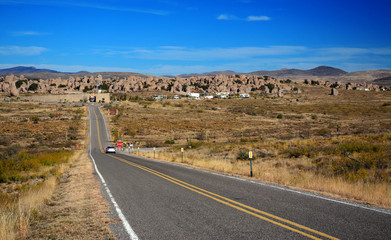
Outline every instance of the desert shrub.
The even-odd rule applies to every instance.
[[[183,108],[181,107],[185,106],[181,103],[177,104],[174,104],[175,107]]]
[[[157,147],[161,147],[162,145],[162,143],[157,141],[147,141],[145,145],[145,147],[150,148]]]
[[[20,86],[24,83],[26,83],[27,85],[27,80],[18,80],[18,82],[17,80],[15,84],[16,88],[20,88]]]
[[[248,151],[247,151],[242,150],[238,152],[236,156],[236,159],[239,160],[247,160],[249,159],[249,155]]]
[[[130,136],[134,137],[137,133],[137,131],[128,127],[126,129],[125,127],[124,134],[125,134],[129,136]]]
[[[38,88],[38,84],[36,83],[34,83],[30,85],[28,89],[30,91],[36,91]]]
[[[110,85],[107,84],[105,80],[103,83],[103,84],[98,87],[100,89],[105,90],[109,90],[110,86]]]
[[[311,85],[319,85],[320,84],[319,81],[311,80]]]
[[[362,142],[363,141],[346,141],[348,142],[343,142],[339,144],[337,149],[339,152],[344,154],[347,153],[359,152],[373,150],[377,150],[378,146]]]
[[[29,154],[22,151],[10,158],[0,160],[0,182],[19,181],[24,181],[28,179],[27,173],[34,171],[38,171],[40,169],[44,166],[53,166],[58,164],[67,162],[69,159],[72,153],[68,152],[62,152],[46,153],[37,155],[33,154]]]
[[[35,115],[31,117],[31,119],[36,125],[38,123],[39,119],[39,117]]]
[[[19,144],[15,144],[8,146],[4,151],[2,155],[6,158],[10,158],[13,157],[20,151],[21,147]]]
[[[283,117],[283,115],[282,114],[278,114],[277,117],[277,119],[282,119]]]
[[[187,146],[186,149],[196,149],[200,147],[205,143],[201,142],[194,142],[190,141]]]
[[[264,84],[268,87],[270,94],[272,92],[275,87],[275,85],[271,83],[266,83],[268,84]]]
[[[303,156],[310,157],[315,153],[314,149],[308,146],[299,146],[297,147],[292,147],[283,152],[284,153],[290,158],[298,158]]]
[[[169,140],[167,140],[166,139],[165,144],[171,144],[169,145],[175,144],[175,140],[173,139]]]
[[[320,128],[322,129],[318,129],[316,132],[317,135],[324,136],[324,137],[330,135],[330,130],[327,128]]]
[[[9,137],[5,135],[0,135],[0,145],[7,146],[9,146],[11,142],[11,141],[10,137]]]

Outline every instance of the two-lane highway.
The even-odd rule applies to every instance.
[[[90,154],[97,172],[110,199],[123,223],[128,239],[287,239],[390,239],[391,233],[391,212],[319,197],[313,195],[285,189],[274,186],[207,172],[173,164],[120,154],[107,155],[103,153],[103,148],[110,144],[103,116],[97,106],[89,106],[90,122],[90,137],[91,141]]]

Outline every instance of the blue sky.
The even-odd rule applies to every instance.
[[[152,0],[68,0],[55,1],[47,0],[0,0],[0,69],[22,65],[72,72],[84,70],[92,72],[101,71],[126,71],[159,75],[167,74],[198,73],[212,71],[230,70],[241,72],[287,68],[309,69],[321,65],[333,66],[349,72],[353,71],[379,69],[391,69],[391,0],[352,1],[342,0],[213,0],[206,1]]]

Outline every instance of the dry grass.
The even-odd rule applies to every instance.
[[[334,176],[325,176],[307,169],[314,167],[310,159],[298,159],[294,160],[274,158],[269,160],[262,160],[260,159],[253,161],[253,178],[265,182],[272,183],[296,189],[306,190],[324,195],[378,206],[386,208],[391,208],[391,190],[390,183],[385,181],[383,182],[353,181],[347,181],[344,177]],[[207,154],[201,150],[193,151],[189,150],[184,153],[183,163],[191,166],[237,176],[250,178],[250,166],[249,161],[236,161],[230,160],[233,156],[227,156],[227,159],[217,158],[212,158]],[[156,158],[158,159],[172,162],[181,163],[181,154],[178,152],[156,152]],[[153,153],[140,152],[139,154],[144,157],[153,158]]]
[[[58,186],[46,203],[34,216],[31,222],[31,229],[26,239],[114,239],[113,234],[109,231],[108,223],[117,221],[106,217],[110,210],[105,200],[101,194],[99,184],[95,177],[91,161],[89,159],[86,152],[83,152],[61,178]]]
[[[83,147],[83,140],[86,129],[85,121],[81,120],[86,111],[81,107],[18,103],[12,103],[0,103],[0,205],[0,239],[9,239],[24,238],[29,235],[29,227],[31,222],[39,212],[41,207],[50,200],[57,185],[57,181],[79,156],[81,152],[71,152],[77,146]]]
[[[24,191],[16,198],[10,202],[2,202],[2,207],[0,211],[0,239],[9,239],[24,238],[28,236],[30,222],[32,218],[38,211],[41,206],[51,198],[53,192],[56,187],[57,183],[57,177],[51,176],[44,181],[38,184],[28,188]],[[64,169],[67,167],[63,165],[58,169]]]
[[[391,92],[340,91],[339,96],[329,96],[330,89],[322,87],[299,85],[305,92],[301,95],[288,95],[281,98],[271,98],[261,95],[251,99],[204,100],[199,101],[177,100],[149,101],[140,98],[122,102],[118,105],[105,107],[119,109],[120,115],[111,117],[112,132],[117,138],[134,141],[141,147],[173,146],[169,150],[157,153],[156,157],[165,161],[181,162],[180,148],[185,147],[185,163],[198,167],[241,176],[249,177],[249,161],[238,160],[239,154],[253,151],[256,158],[254,162],[254,178],[264,181],[294,188],[303,189],[337,197],[371,204],[391,209],[391,108],[389,104],[391,97]],[[139,153],[152,158],[154,153]]]

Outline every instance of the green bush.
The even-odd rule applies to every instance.
[[[19,89],[22,84],[25,83],[27,84],[27,80],[18,80],[19,81],[16,81],[15,85],[17,86],[15,87]]]
[[[34,83],[30,85],[28,89],[30,91],[36,91],[38,88],[38,84],[36,83]]]
[[[239,160],[247,160],[249,159],[249,155],[248,151],[247,151],[241,150],[243,151],[239,151],[237,154],[236,159]]]
[[[169,140],[167,140],[166,139],[165,144],[171,144],[169,145],[175,144],[175,140],[173,139]]]
[[[29,177],[29,173],[33,172],[37,172],[45,166],[54,166],[58,164],[68,162],[69,159],[72,153],[68,152],[62,152],[46,153],[38,155],[33,154],[29,154],[25,152],[20,152],[11,157],[0,159],[0,182],[21,181],[26,181]]]

